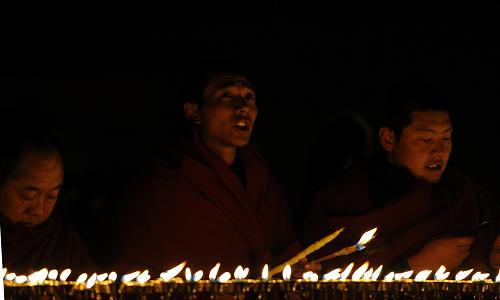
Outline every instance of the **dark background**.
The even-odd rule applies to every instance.
[[[9,127],[43,124],[52,128],[61,142],[66,170],[64,199],[72,210],[76,226],[89,241],[107,203],[114,200],[117,192],[125,187],[156,145],[171,138],[173,120],[180,111],[177,102],[184,73],[204,60],[231,60],[247,65],[257,89],[259,112],[254,139],[268,161],[274,174],[284,187],[299,222],[314,181],[311,172],[324,158],[323,171],[331,168],[331,174],[337,173],[341,162],[349,156],[358,157],[369,152],[377,143],[365,144],[357,126],[335,121],[354,112],[372,125],[383,108],[384,93],[395,83],[406,78],[424,78],[442,87],[451,100],[454,113],[454,160],[498,198],[500,191],[497,184],[499,161],[497,141],[499,125],[495,103],[499,96],[498,87],[500,59],[497,27],[464,23],[443,25],[416,24],[412,25],[350,24],[336,25],[297,23],[297,19],[280,14],[268,15],[259,23],[244,23],[233,13],[226,21],[224,14],[216,18],[220,22],[207,22],[191,16],[179,16],[176,10],[147,4],[101,3],[41,3],[30,1],[20,1],[1,11],[5,25],[1,28],[2,74],[0,88],[0,118]]]

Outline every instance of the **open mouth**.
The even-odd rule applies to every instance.
[[[240,121],[234,126],[238,129],[242,131],[246,131],[249,130],[249,124],[247,122],[243,121]]]
[[[441,163],[431,163],[426,165],[426,168],[430,170],[437,171],[442,170],[443,164]]]

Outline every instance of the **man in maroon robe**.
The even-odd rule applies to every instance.
[[[221,270],[232,271],[239,265],[250,268],[255,274],[259,273],[264,264],[277,264],[300,251],[294,238],[288,211],[280,190],[261,155],[249,142],[257,112],[257,105],[253,88],[244,76],[228,72],[207,74],[200,83],[199,92],[192,92],[192,97],[184,103],[184,114],[190,124],[189,137],[181,140],[177,159],[160,159],[154,162],[147,174],[128,192],[126,203],[120,218],[115,246],[115,265],[119,271],[128,272],[146,268],[155,273],[164,271],[185,260],[193,271],[201,269],[207,276],[210,269],[220,262]]]
[[[312,203],[308,218],[300,235],[302,241],[307,244],[340,227],[345,227],[346,231],[330,245],[316,254],[316,258],[330,253],[344,246],[356,244],[362,233],[374,227],[378,227],[377,235],[366,249],[352,255],[340,257],[323,263],[324,268],[344,267],[352,261],[358,264],[368,260],[374,267],[383,264],[387,271],[421,270],[425,269],[436,270],[441,264],[451,270],[463,269],[471,267],[481,270],[490,270],[500,263],[498,229],[498,205],[493,199],[458,168],[448,162],[452,146],[452,123],[447,108],[431,89],[426,89],[424,93],[407,94],[408,90],[402,88],[394,96],[397,103],[393,103],[389,116],[379,131],[379,140],[384,153],[354,164],[342,177],[319,191]]]
[[[28,275],[34,271],[45,268],[62,270],[68,268],[72,269],[73,274],[96,271],[96,265],[89,255],[85,245],[74,230],[68,217],[56,205],[59,193],[62,186],[64,174],[62,161],[58,150],[54,143],[47,137],[33,132],[24,133],[19,130],[10,134],[4,134],[4,143],[0,151],[0,215],[1,237],[4,267],[10,272]]]

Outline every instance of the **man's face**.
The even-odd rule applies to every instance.
[[[452,148],[452,141],[451,137],[452,129],[451,121],[448,113],[444,111],[417,111],[411,113],[412,123],[403,129],[399,140],[395,141],[393,150],[390,154],[390,159],[395,164],[407,168],[415,178],[430,183],[435,183],[439,181],[446,167]]]
[[[205,142],[214,146],[229,147],[242,147],[248,144],[252,131],[254,122],[257,116],[257,110],[255,94],[245,77],[237,75],[220,75],[211,80],[204,90],[203,94],[204,104],[199,110],[200,122],[202,132]]]
[[[16,171],[15,174],[4,183],[0,188],[0,212],[9,220],[14,223],[29,227],[34,227],[46,221],[50,216],[55,206],[63,180],[63,167],[61,159],[57,153],[51,154],[28,153],[23,154]]]

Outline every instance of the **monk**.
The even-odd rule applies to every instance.
[[[168,155],[156,160],[146,174],[127,194],[128,201],[123,210],[120,218],[115,246],[115,266],[124,273],[147,268],[154,273],[162,272],[185,260],[193,271],[202,270],[207,274],[220,261],[220,270],[233,272],[238,265],[251,268],[255,275],[260,273],[265,263],[275,265],[296,254],[300,250],[294,236],[288,210],[280,189],[257,148],[249,143],[257,113],[257,103],[254,89],[247,78],[240,74],[225,71],[209,73],[194,81],[199,83],[190,93],[184,104],[184,115],[188,125],[188,134],[180,139],[180,145],[174,155]]]
[[[28,275],[34,271],[44,268],[62,270],[68,268],[72,269],[72,274],[77,275],[82,272],[96,272],[96,266],[89,254],[85,245],[72,227],[70,220],[57,203],[64,176],[63,163],[57,147],[53,141],[43,134],[18,131],[10,133],[4,133],[2,146],[0,150],[0,216],[1,236],[4,266],[11,272]]]
[[[434,88],[408,89],[400,87],[391,95],[393,100],[378,135],[382,151],[365,160],[357,162],[337,180],[318,191],[311,205],[308,218],[300,234],[302,242],[307,244],[340,227],[346,227],[346,231],[329,247],[316,254],[316,259],[346,246],[356,244],[362,233],[374,227],[378,227],[377,236],[366,249],[355,254],[323,262],[323,268],[345,267],[352,261],[359,264],[368,261],[375,267],[383,264],[386,271],[437,270],[442,264],[449,270],[474,268],[483,271],[492,271],[497,268],[500,261],[499,251],[500,245],[498,218],[499,208],[494,200],[457,166],[449,162],[452,145],[452,123],[446,103]]]

